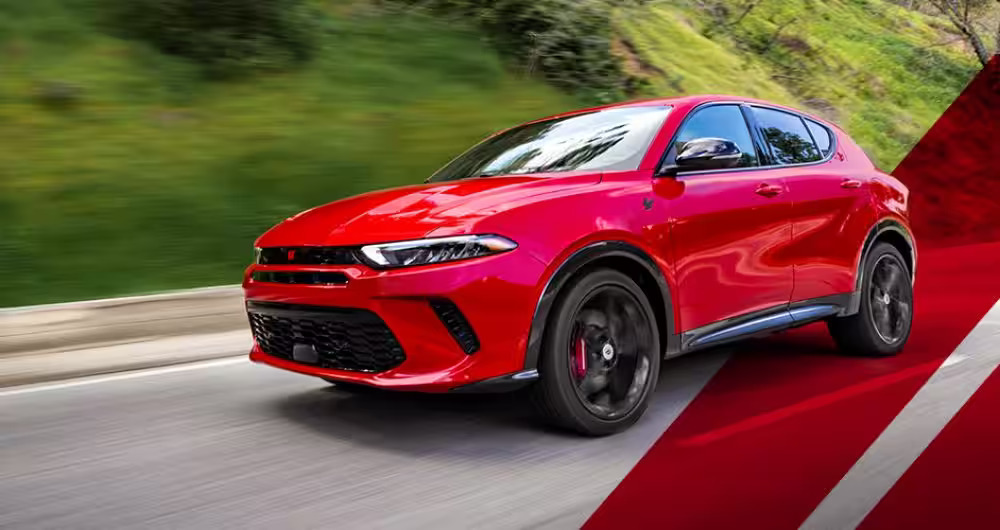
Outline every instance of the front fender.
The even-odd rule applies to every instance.
[[[554,272],[549,275],[535,309],[527,343],[524,368],[528,370],[537,369],[542,347],[546,325],[558,295],[575,275],[589,265],[606,259],[624,260],[643,271],[653,280],[654,286],[660,296],[659,304],[651,300],[658,315],[660,331],[665,355],[679,351],[679,341],[675,331],[673,303],[667,279],[654,259],[637,246],[621,241],[599,241],[587,245],[573,252],[555,268]]]

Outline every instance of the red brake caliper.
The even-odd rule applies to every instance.
[[[586,348],[586,344],[583,338],[581,338],[576,341],[574,352],[574,360],[575,374],[577,378],[582,378],[586,375],[587,371]]]

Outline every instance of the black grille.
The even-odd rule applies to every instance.
[[[302,247],[273,247],[261,248],[258,261],[259,264],[276,265],[352,265],[360,263],[353,247],[335,247],[306,246]]]
[[[466,354],[472,354],[479,350],[480,344],[478,339],[470,324],[455,304],[449,300],[443,299],[431,299],[430,305],[440,319],[444,324],[450,333]]]
[[[253,280],[261,282],[292,284],[347,284],[348,278],[345,274],[338,272],[320,272],[298,271],[255,271],[253,274]]]
[[[403,349],[384,321],[371,311],[361,309],[333,308],[250,302],[248,308],[251,329],[258,346],[267,354],[293,361],[302,362],[293,355],[297,345],[314,348],[317,360],[308,362],[320,367],[341,370],[365,372],[382,372],[400,365],[405,359]]]

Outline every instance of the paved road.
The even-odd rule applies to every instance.
[[[627,433],[603,439],[584,439],[548,430],[532,422],[527,402],[508,396],[347,395],[319,381],[240,361],[200,365],[187,371],[149,372],[142,376],[20,393],[0,392],[0,528],[392,528],[572,528],[583,522],[727,358],[725,352],[709,352],[667,362],[654,403],[642,422]]]
[[[47,385],[0,390],[0,528],[389,528],[576,528],[588,517],[727,359],[727,351],[703,352],[665,363],[658,392],[644,420],[627,433],[603,439],[585,439],[552,431],[533,422],[529,405],[519,396],[432,396],[389,394],[350,395],[317,380],[252,364],[240,357]],[[1000,303],[895,418],[812,516],[810,528],[850,528],[868,513],[1000,362]],[[806,349],[802,356],[788,353],[802,349],[801,337],[738,348],[701,406],[702,420],[685,422],[699,436],[707,424],[723,430],[770,424],[759,415],[739,416],[729,410],[748,400],[762,403],[764,419],[829,405],[831,396],[891,387],[915,368],[934,371],[940,362],[913,361],[882,375],[876,370],[907,359],[867,360],[831,357]],[[849,370],[847,386],[824,387],[820,375]],[[790,391],[818,380],[817,395],[795,397]],[[675,467],[654,495],[668,494],[670,479],[682,480]],[[706,402],[720,417],[705,424]],[[922,355],[917,342],[908,354]],[[833,459],[839,443],[826,450]],[[782,400],[764,399],[776,391]]]

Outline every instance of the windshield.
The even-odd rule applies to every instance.
[[[614,108],[531,123],[514,128],[487,139],[455,159],[428,179],[428,183],[466,178],[580,170],[604,171],[637,169],[650,143],[670,111],[670,107],[656,106]]]

